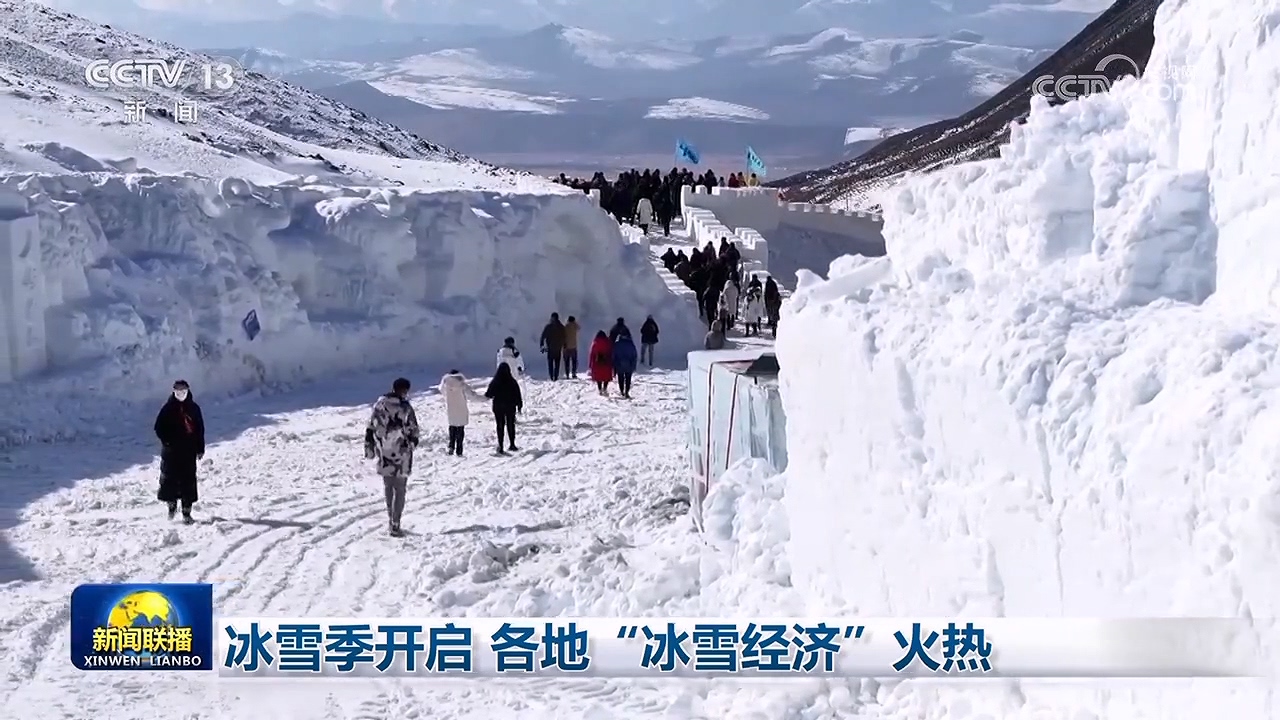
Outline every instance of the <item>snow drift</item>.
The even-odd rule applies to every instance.
[[[806,274],[786,311],[777,347],[789,443],[786,501],[791,518],[793,579],[824,611],[890,615],[937,614],[1052,616],[1277,616],[1280,543],[1280,374],[1275,304],[1280,294],[1280,259],[1273,232],[1280,221],[1279,118],[1272,105],[1280,83],[1280,1],[1243,0],[1227,14],[1212,0],[1166,0],[1157,19],[1156,47],[1144,78],[1053,109],[1039,102],[998,158],[911,179],[883,200],[888,258],[837,260],[827,281]],[[1176,684],[1088,686],[1030,684],[958,690],[912,688],[910,717],[1179,718],[1279,716],[1280,702],[1263,682],[1181,681]]]
[[[174,378],[188,378],[198,396],[315,378],[354,368],[464,364],[487,367],[503,336],[512,335],[532,354],[549,312],[577,315],[586,332],[608,327],[616,316],[640,319],[652,312],[664,329],[663,341],[673,350],[696,343],[696,315],[668,291],[639,246],[625,244],[616,225],[580,194],[510,194],[476,191],[439,192],[290,185],[265,187],[234,179],[214,180],[171,176],[17,175],[0,178],[0,379],[1,441],[70,433],[114,412],[114,404],[161,397]],[[241,323],[252,310],[262,332],[251,341]]]

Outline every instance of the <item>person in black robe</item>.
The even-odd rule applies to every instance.
[[[491,400],[497,431],[497,454],[505,455],[508,451],[518,453],[519,449],[516,445],[516,415],[523,410],[523,400],[520,386],[507,363],[503,363],[498,366],[484,396]],[[504,433],[509,442],[504,450]]]
[[[154,431],[161,444],[161,475],[158,499],[167,504],[169,518],[174,519],[180,504],[185,523],[193,523],[192,507],[198,499],[197,484],[197,463],[205,454],[205,428],[200,406],[194,401],[187,381],[179,380],[174,383],[171,395],[155,419]]]

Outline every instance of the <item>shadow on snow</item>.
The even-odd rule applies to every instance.
[[[155,415],[165,400],[161,396],[149,407],[139,406],[118,416],[112,433],[55,442],[39,442],[0,449],[0,587],[8,583],[36,581],[41,577],[35,566],[13,546],[6,533],[20,523],[25,508],[45,496],[84,482],[95,482],[137,466],[151,464],[159,453],[152,427]],[[388,391],[391,381],[401,373],[410,378],[419,389],[412,393],[416,403],[439,394],[435,386],[449,367],[373,371],[305,384],[273,394],[255,394],[201,403],[198,387],[192,392],[202,407],[206,425],[206,443],[214,453],[216,444],[234,439],[249,430],[279,423],[277,416],[308,409],[371,406],[378,396]],[[541,354],[526,353],[526,364],[534,380],[544,379],[546,370]],[[266,519],[226,518],[221,521],[293,528],[294,523]],[[493,366],[464,366],[460,368],[471,380],[488,379]],[[656,368],[675,372],[685,367],[684,354],[680,352],[680,368]]]

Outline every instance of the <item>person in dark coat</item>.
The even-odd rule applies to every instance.
[[[611,343],[616,343],[618,339],[623,336],[631,337],[631,332],[625,323],[624,318],[619,317],[614,325],[609,332],[608,337]]]
[[[638,355],[636,346],[630,335],[620,335],[618,339],[613,345],[612,352],[612,367],[616,377],[620,393],[623,398],[630,399],[630,393],[633,375],[638,365]]]
[[[523,400],[520,386],[507,364],[500,364],[485,393],[485,397],[491,399],[496,425],[497,433],[498,455],[506,454],[506,449],[514,452],[519,450],[515,443],[515,426],[516,414],[523,410]],[[509,442],[504,450],[504,431]]]
[[[205,429],[201,409],[192,397],[188,383],[182,379],[174,383],[170,397],[158,413],[154,426],[155,434],[162,444],[160,485],[157,498],[167,504],[169,519],[175,518],[180,503],[185,523],[193,523],[192,507],[198,499],[197,484],[197,463],[205,454]]]
[[[662,262],[665,268],[670,272],[674,272],[676,266],[679,261],[677,256],[672,248],[668,247],[661,257]]]
[[[654,361],[654,347],[658,343],[659,329],[658,325],[652,315],[648,315],[640,330],[641,335],[640,360],[646,363],[649,367],[653,367]]]
[[[657,217],[659,223],[663,229],[664,236],[669,238],[670,232],[671,224],[675,214],[675,207],[671,201],[671,193],[669,188],[669,184],[663,184],[658,190],[654,200]]]
[[[771,275],[766,281],[764,287],[764,299],[767,321],[771,330],[772,337],[776,339],[778,323],[780,318],[780,311],[782,304],[782,299],[779,287]]]
[[[552,313],[549,322],[543,329],[540,340],[540,350],[547,355],[548,374],[550,380],[555,381],[559,378],[562,356],[566,338],[565,326],[561,323],[558,313]]]
[[[702,301],[702,315],[708,324],[708,327],[719,319],[720,291],[713,282],[709,282],[701,297]]]
[[[677,256],[677,261],[672,271],[687,287],[691,287],[690,283],[693,273],[693,267],[687,258],[682,253]]]

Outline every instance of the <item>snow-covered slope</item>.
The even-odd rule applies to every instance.
[[[118,100],[79,85],[92,45],[140,55],[158,51],[149,42],[34,6],[0,2],[0,139],[0,405],[0,443],[101,429],[123,404],[154,397],[176,377],[184,377],[210,395],[319,377],[357,367],[488,359],[505,334],[532,343],[550,311],[575,314],[588,325],[648,311],[665,320],[674,349],[696,341],[696,314],[668,292],[640,247],[627,244],[616,226],[581,194],[526,175],[496,169],[432,146],[419,138],[278,81],[252,76],[232,95],[199,99],[201,118],[187,126],[157,117],[146,123],[126,123]],[[240,324],[252,310],[263,327],[251,341]],[[181,96],[149,97],[152,107]]]
[[[84,70],[93,60],[150,57],[187,59],[192,78],[209,58],[30,3],[0,1],[0,105],[5,121],[0,169],[49,171],[98,169],[75,154],[45,148],[45,144],[75,137],[77,150],[100,159],[119,160],[130,156],[138,165],[159,172],[195,172],[207,175],[238,174],[268,181],[287,179],[300,174],[319,174],[336,181],[355,182],[387,177],[415,184],[522,186],[528,181],[463,157],[362,113],[285,82],[252,73],[236,73],[234,88],[224,94],[197,88],[98,91],[85,83]],[[199,115],[195,123],[183,126],[173,122],[173,107],[176,100],[194,101]],[[152,120],[146,124],[128,124],[123,105],[125,101],[146,101]]]
[[[841,609],[865,615],[1238,616],[1255,618],[1273,632],[1278,611],[1280,373],[1276,308],[1280,271],[1273,230],[1280,221],[1280,181],[1271,162],[1280,150],[1280,119],[1272,108],[1280,72],[1280,1],[1243,0],[1226,16],[1215,0],[1166,0],[1156,20],[1156,44],[1144,78],[1054,109],[1039,101],[999,158],[909,179],[884,204],[888,258],[862,263],[847,258],[832,265],[830,281],[808,278],[785,311],[777,346],[790,440],[786,500],[791,515],[793,580],[823,612]],[[1280,716],[1273,680],[1255,682],[1190,681],[1141,687],[1073,689],[1023,683],[1019,689],[904,685],[897,693],[912,718],[1271,718]]]

